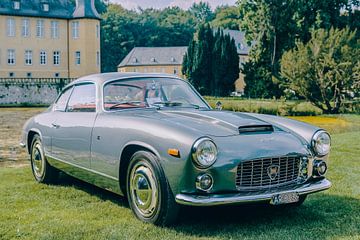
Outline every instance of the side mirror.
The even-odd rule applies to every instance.
[[[223,107],[221,102],[219,101],[217,101],[216,104],[216,110],[217,110],[221,111]]]

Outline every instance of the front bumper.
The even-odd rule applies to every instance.
[[[278,194],[295,192],[300,195],[305,195],[325,190],[331,187],[331,182],[326,179],[323,179],[316,182],[311,182],[300,186],[296,188],[284,190],[268,192],[264,192],[259,194],[251,192],[246,194],[242,193],[230,194],[219,194],[205,195],[183,194],[177,194],[175,199],[177,203],[184,205],[197,206],[207,206],[222,205],[233,204],[248,203],[263,202],[270,201],[274,195]]]

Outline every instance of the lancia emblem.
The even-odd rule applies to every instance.
[[[272,165],[267,168],[267,173],[269,177],[271,180],[275,180],[277,177],[279,173],[280,167],[281,166],[276,165]]]

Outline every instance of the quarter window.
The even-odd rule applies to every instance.
[[[15,19],[13,18],[8,18],[7,21],[7,36],[12,37],[16,36],[15,35]]]
[[[32,51],[30,50],[26,50],[25,53],[25,65],[32,65]]]
[[[44,20],[37,20],[36,31],[36,35],[37,37],[42,38],[44,37]]]
[[[72,22],[72,37],[75,39],[79,38],[79,21],[76,21]]]
[[[65,111],[69,96],[70,96],[72,88],[67,88],[69,89],[64,90],[60,96],[58,98],[55,104],[54,105],[54,110],[57,111]]]
[[[96,111],[95,98],[95,85],[93,84],[85,84],[81,85],[75,86],[68,103],[67,110],[65,111],[70,112],[94,112]]]
[[[54,38],[59,38],[59,22],[57,21],[51,21],[51,37]]]
[[[47,55],[46,51],[40,51],[40,65],[46,65],[47,63]]]
[[[25,37],[29,37],[30,33],[30,23],[29,19],[23,19],[22,22],[22,36]]]
[[[15,50],[13,49],[8,49],[8,64],[11,65],[15,65],[16,61]]]

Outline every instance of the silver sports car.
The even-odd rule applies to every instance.
[[[42,113],[30,119],[24,126],[21,144],[30,154],[32,171],[37,182],[50,183],[55,182],[60,171],[113,192],[126,196],[135,215],[141,220],[159,225],[171,224],[176,218],[180,205],[207,206],[256,202],[267,202],[274,205],[284,204],[296,206],[301,204],[308,194],[328,189],[332,184],[324,177],[327,170],[327,161],[330,149],[330,135],[322,129],[300,122],[276,116],[213,110],[189,83],[172,75],[128,73],[108,73],[82,77],[65,87],[52,106]]]

